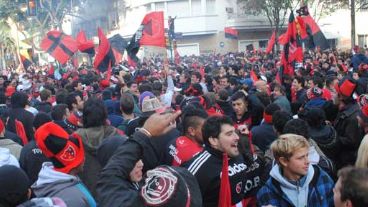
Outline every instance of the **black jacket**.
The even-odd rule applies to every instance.
[[[336,130],[331,126],[329,125],[325,125],[320,128],[309,127],[308,129],[311,140],[312,139],[317,143],[319,147],[328,158],[332,160],[337,156],[336,148],[337,148],[339,143],[338,142]]]
[[[157,166],[159,163],[158,159],[152,149],[151,141],[141,132],[135,132],[132,139],[129,139],[121,146],[117,149],[109,161],[105,168],[101,171],[97,185],[97,199],[100,206],[113,206],[138,207],[145,206],[143,201],[139,194],[138,188],[129,181],[129,175],[138,160],[143,158],[143,156],[151,159],[145,159],[148,164],[152,166]]]
[[[219,196],[221,181],[220,176],[223,164],[223,153],[210,147],[206,146],[204,151],[200,153],[191,160],[181,165],[186,168],[196,177],[200,187],[202,195],[204,207],[209,207],[218,206]],[[258,190],[262,185],[261,177],[263,170],[263,166],[258,158],[253,160],[253,158],[248,159],[244,156],[240,155],[229,159],[229,176],[232,199],[232,204],[234,205],[240,202],[245,198],[249,198],[255,196]]]
[[[34,135],[33,126],[34,115],[30,112],[22,108],[14,108],[9,110],[9,119],[7,125],[7,129],[12,132],[16,133],[15,120],[16,119],[22,123],[24,127],[26,135],[29,141],[34,139]]]
[[[335,161],[337,169],[341,169],[343,167],[347,165],[354,165],[357,155],[357,151],[364,134],[362,129],[358,125],[357,116],[360,111],[358,104],[351,104],[346,106],[345,110],[340,111],[337,115],[337,117],[335,121],[334,126],[337,132],[337,136],[340,147],[337,150],[337,156]]]

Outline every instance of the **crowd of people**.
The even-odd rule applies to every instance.
[[[368,53],[356,46],[351,54],[337,51],[305,51],[303,63],[294,68],[293,74],[284,73],[279,58],[259,51],[248,51],[243,53],[212,54],[197,56],[186,56],[172,63],[161,57],[144,58],[139,65],[131,66],[123,62],[111,69],[110,74],[101,74],[86,64],[76,68],[69,65],[64,68],[55,69],[49,66],[32,66],[26,69],[3,69],[0,83],[0,206],[60,206],[80,207],[107,206],[203,206],[207,207],[254,206],[296,207],[315,206],[337,207],[344,206],[363,207],[368,206],[368,148],[368,121]]]

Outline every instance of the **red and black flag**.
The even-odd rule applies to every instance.
[[[77,38],[78,48],[80,52],[89,54],[90,56],[94,56],[95,54],[95,50],[93,40],[87,40],[85,32],[82,30],[78,33]]]
[[[111,66],[115,65],[116,62],[114,54],[110,44],[108,40],[104,34],[101,28],[98,28],[98,36],[100,41],[96,56],[94,62],[94,68],[95,68],[99,71],[97,72],[103,73],[107,71],[110,72],[109,69],[111,69]]]
[[[62,64],[65,64],[74,54],[78,49],[78,47],[77,43],[71,36],[67,35],[62,32],[54,30],[48,32],[46,37],[42,40],[41,45],[40,45],[43,50],[47,52]]]
[[[329,46],[328,42],[326,38],[320,29],[320,28],[313,18],[311,17],[307,6],[302,6],[297,12],[302,18],[305,23],[306,27],[307,37],[303,38],[306,47],[311,49],[314,48],[318,47],[322,50],[325,50],[329,48]]]
[[[291,76],[294,75],[294,69],[296,64],[298,63],[302,63],[303,61],[303,50],[302,45],[301,36],[305,34],[305,27],[301,19],[295,19],[294,16],[293,12],[291,11],[289,18],[288,28],[284,38],[285,43],[282,54],[281,55],[281,61],[283,68],[283,74],[287,74]]]
[[[124,52],[124,51],[127,47],[127,41],[119,34],[117,34],[112,37],[108,39],[109,42],[112,48],[115,58],[116,62],[120,62],[122,59]]]
[[[20,52],[20,59],[22,63],[24,69],[27,70],[29,66],[30,67],[33,64],[32,59],[27,50],[23,50],[21,51]]]
[[[225,38],[234,39],[238,39],[238,30],[234,28],[229,27],[225,27]]]
[[[265,51],[266,54],[269,54],[272,50],[276,41],[276,33],[274,30],[268,42],[268,45]]]
[[[157,12],[152,12],[147,14],[144,18],[139,28],[130,41],[129,46],[128,44],[127,50],[128,54],[133,61],[138,62],[136,55],[139,50],[140,46],[146,45],[147,46],[166,47],[165,37],[164,20],[164,16],[162,11]]]

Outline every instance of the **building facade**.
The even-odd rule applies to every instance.
[[[154,11],[164,11],[166,28],[167,28],[167,21],[169,16],[176,17],[175,22],[175,32],[178,33],[177,38],[178,51],[180,55],[196,55],[210,53],[225,53],[231,51],[235,52],[240,51],[245,51],[246,45],[253,44],[255,48],[265,48],[267,45],[267,41],[271,35],[272,30],[266,17],[262,17],[246,16],[235,0],[142,0],[125,0],[125,14],[120,16],[120,28],[119,33],[128,38],[136,31],[146,13]],[[239,32],[239,36],[237,40],[225,38],[224,27],[231,27],[236,28]]]

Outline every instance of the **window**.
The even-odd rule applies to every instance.
[[[194,16],[198,16],[201,15],[201,0],[191,0],[191,10],[192,14],[190,15]]]
[[[268,40],[260,40],[259,43],[259,48],[266,48],[267,46],[267,44]]]
[[[158,11],[165,11],[165,6],[164,2],[157,2],[159,3],[155,3],[155,10]]]
[[[368,35],[366,34],[362,34],[364,35],[358,35],[358,45],[361,47],[365,47],[366,44],[367,46],[367,39]]]
[[[216,6],[216,0],[206,0],[206,14],[210,14],[208,15],[214,14],[216,13],[216,9],[215,4]]]
[[[168,16],[169,16],[176,17],[174,16],[182,17],[186,17],[190,15],[189,1],[187,0],[183,0],[181,1],[177,1],[167,2],[167,10]]]

